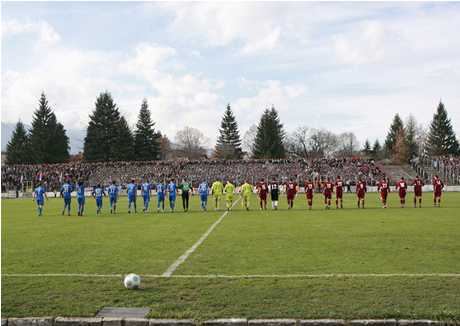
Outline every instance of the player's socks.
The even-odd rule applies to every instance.
[[[129,203],[128,206],[128,211],[130,212],[131,207],[131,203]]]
[[[134,208],[135,214],[137,211],[137,206],[135,202],[134,204]]]

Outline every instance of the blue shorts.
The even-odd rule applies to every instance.
[[[136,202],[136,196],[135,195],[131,195],[130,193],[128,200],[129,203],[134,202]]]
[[[143,194],[143,201],[146,202],[150,202],[150,195],[148,194]]]
[[[64,199],[64,204],[67,204],[65,205],[70,204],[71,204],[71,197],[63,197]]]
[[[102,207],[102,201],[103,203],[102,198],[98,198],[97,197],[96,202],[97,207]]]
[[[201,201],[203,202],[207,202],[207,194],[201,193],[203,194],[200,194]]]
[[[169,196],[169,201],[171,202],[175,202],[176,200],[176,196]]]
[[[164,202],[165,200],[164,195],[157,195],[157,201],[160,202]]]
[[[84,205],[85,203],[85,197],[77,197],[78,204],[80,205]]]
[[[110,199],[110,203],[112,204],[116,204],[117,202],[117,197],[115,196],[110,196],[109,199]]]
[[[43,198],[39,199],[37,197],[36,202],[37,200],[37,205],[39,206],[43,206],[44,202],[44,199]]]

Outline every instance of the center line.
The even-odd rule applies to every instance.
[[[170,266],[166,272],[161,275],[164,277],[170,277],[177,267],[185,261],[191,253],[193,253],[198,246],[205,240],[218,224],[222,221],[229,211],[226,211],[207,231],[193,246],[189,249],[175,262]],[[240,199],[240,198],[239,198],[233,203],[232,208]]]

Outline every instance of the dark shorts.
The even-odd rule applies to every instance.
[[[365,192],[358,192],[357,195],[358,199],[364,199],[365,197]]]
[[[271,200],[274,201],[278,201],[279,195],[278,193],[273,194],[272,192],[271,196]]]
[[[294,200],[295,196],[295,194],[293,193],[287,193],[287,200]]]

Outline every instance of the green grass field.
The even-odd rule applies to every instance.
[[[108,199],[104,199],[103,214],[97,215],[94,199],[88,197],[84,217],[77,216],[77,202],[73,199],[72,216],[62,215],[62,199],[52,199],[44,204],[43,217],[38,217],[37,205],[29,199],[2,199],[2,272],[2,317],[51,316],[92,316],[105,306],[136,307],[152,307],[149,318],[192,318],[197,319],[241,317],[246,318],[382,318],[435,319],[460,322],[460,193],[444,193],[441,208],[433,208],[431,193],[424,193],[423,209],[412,208],[412,196],[408,196],[406,208],[401,209],[396,193],[390,196],[388,208],[382,209],[378,194],[367,194],[365,209],[357,209],[355,195],[346,195],[343,209],[324,210],[322,195],[315,195],[313,209],[309,211],[304,194],[297,197],[293,211],[287,211],[286,197],[282,197],[277,211],[260,211],[257,198],[253,197],[250,212],[243,210],[238,202],[205,238],[201,238],[225,214],[225,203],[217,213],[209,201],[208,212],[202,212],[198,198],[192,197],[189,212],[183,213],[180,197],[176,205],[176,213],[157,213],[155,196],[149,208],[150,213],[142,213],[142,198],[138,203],[138,214],[127,214],[127,197],[120,198],[116,214],[110,214]],[[124,289],[122,275],[135,273],[141,276],[142,284],[138,292]],[[172,265],[200,239],[204,240],[180,264]],[[172,266],[176,266],[169,277],[163,276]]]

